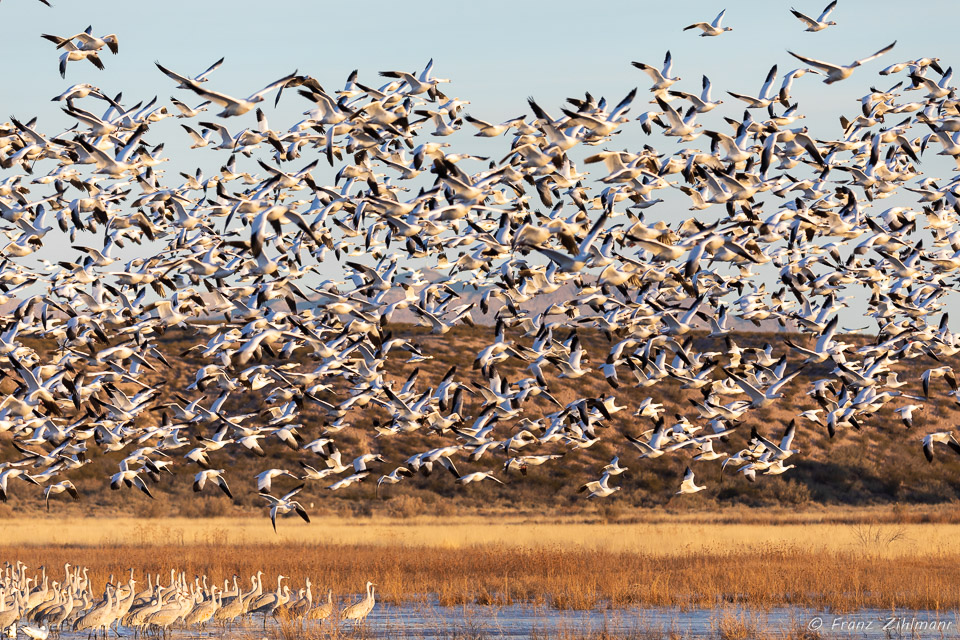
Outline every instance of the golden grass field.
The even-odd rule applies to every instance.
[[[139,519],[126,517],[70,518],[34,518],[0,521],[0,540],[3,547],[87,547],[233,545],[354,545],[454,550],[494,544],[518,548],[561,548],[674,556],[695,552],[744,553],[776,547],[831,552],[868,552],[888,557],[940,555],[960,552],[960,523],[922,523],[886,520],[882,517],[889,509],[827,510],[778,513],[743,511],[722,518],[711,513],[657,514],[642,522],[607,523],[571,518],[529,518],[515,515],[487,516],[423,517],[403,519],[375,518],[313,518],[310,525],[292,517],[278,520],[278,531],[275,535],[267,518],[221,518],[199,519],[177,518]],[[882,544],[864,542],[866,532],[901,534]]]
[[[418,601],[436,593],[442,604],[531,602],[566,609],[632,606],[715,607],[729,602],[749,607],[794,606],[848,611],[862,608],[960,610],[960,523],[889,522],[889,510],[863,509],[845,512],[829,510],[765,515],[742,513],[744,522],[718,521],[710,514],[659,515],[649,522],[615,523],[500,517],[412,518],[403,520],[317,518],[309,525],[289,518],[278,521],[279,535],[265,519],[27,519],[0,522],[0,560],[26,562],[32,569],[44,563],[55,578],[64,562],[89,567],[94,584],[103,584],[111,574],[123,581],[130,567],[145,581],[145,572],[167,574],[172,568],[220,581],[238,574],[247,585],[251,574],[263,569],[265,585],[274,584],[278,572],[291,577],[295,587],[311,576],[317,594],[332,588],[335,594],[358,594],[367,578],[376,582],[383,598],[391,602]]]

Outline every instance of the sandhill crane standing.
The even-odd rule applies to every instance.
[[[165,635],[167,629],[183,617],[189,610],[185,596],[178,594],[175,599],[175,602],[163,607],[156,612],[148,616],[144,621],[146,625],[160,627]]]
[[[53,598],[42,602],[34,607],[27,610],[24,615],[24,620],[32,622],[39,622],[39,617],[44,615],[49,611],[61,605],[66,595],[66,590],[59,589],[58,584],[55,580],[52,586]]]
[[[220,598],[217,587],[213,587],[210,594],[194,606],[190,612],[184,619],[185,624],[189,626],[196,625],[203,626],[212,618],[220,606]]]
[[[245,598],[243,593],[239,593],[226,603],[221,599],[221,606],[213,613],[213,618],[218,621],[227,622],[232,621],[244,613]],[[234,578],[234,583],[236,586],[236,578]]]
[[[247,613],[252,614],[262,613],[264,617],[264,627],[266,624],[266,617],[271,614],[280,606],[286,603],[285,594],[281,582],[288,577],[282,575],[278,575],[277,584],[277,591],[264,594],[259,597],[252,600],[247,607]]]
[[[96,634],[102,629],[105,636],[107,629],[115,618],[113,614],[114,606],[114,590],[108,587],[105,601],[101,604],[79,618],[74,624],[73,631],[79,631],[88,630],[92,631]]]
[[[36,622],[46,625],[49,630],[55,627],[59,630],[64,621],[70,617],[74,608],[75,590],[72,584],[68,589],[66,597],[60,604],[44,610],[36,618]]]
[[[241,599],[242,603],[242,608],[239,615],[243,615],[250,611],[253,602],[255,601],[263,594],[262,571],[258,571],[256,575],[252,576],[251,580],[253,586],[252,590],[243,594]]]
[[[356,620],[361,625],[366,617],[372,610],[375,604],[374,590],[375,584],[369,581],[366,584],[366,597],[360,601],[344,609],[341,614],[341,619],[346,620]]]
[[[312,583],[308,577],[306,580],[306,588],[302,590],[299,599],[288,603],[287,609],[294,618],[301,619],[311,610],[313,604],[312,591]]]
[[[19,591],[15,591],[14,600],[13,604],[8,609],[0,609],[0,632],[14,625],[20,617],[23,601],[22,595]],[[6,598],[5,590],[0,588],[0,607],[5,606]]]
[[[159,585],[154,588],[154,594],[150,600],[129,613],[125,621],[125,625],[140,630],[146,623],[146,619],[153,614],[160,610],[163,605],[160,595],[160,588]]]
[[[319,604],[311,609],[306,615],[307,619],[316,620],[324,620],[329,617],[334,611],[335,606],[332,597],[332,589],[328,591],[328,597],[326,602]]]
[[[126,595],[121,596],[121,591],[117,590],[117,605],[113,613],[113,620],[116,624],[118,634],[119,632],[119,623],[129,612],[133,605],[136,595],[135,587],[136,581],[133,577],[133,570],[131,567],[130,576],[126,589]]]

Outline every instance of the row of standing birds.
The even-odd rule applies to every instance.
[[[112,627],[118,634],[122,626],[139,633],[177,629],[203,629],[212,624],[242,624],[244,620],[262,616],[264,627],[270,617],[294,622],[323,621],[363,623],[375,606],[375,584],[367,581],[365,597],[340,609],[330,589],[324,598],[314,599],[311,580],[307,578],[303,586],[294,591],[284,582],[288,577],[279,574],[276,590],[264,589],[262,571],[250,576],[250,589],[245,589],[236,576],[224,582],[222,587],[208,583],[207,576],[197,576],[191,581],[182,573],[171,570],[167,584],[162,584],[160,575],[148,575],[146,583],[138,585],[132,568],[127,583],[114,583],[112,575],[102,592],[96,591],[87,576],[87,568],[65,566],[63,579],[59,580],[48,577],[44,567],[40,573],[32,573],[19,561],[15,566],[7,565],[0,578],[0,631],[12,636],[19,630],[34,640],[44,640],[50,632],[59,635],[63,630],[106,634]]]
[[[903,78],[885,91],[870,86],[854,114],[841,114],[841,132],[805,128],[795,89],[810,72],[832,86],[893,49],[893,44],[848,66],[795,56],[806,65],[782,75],[774,64],[757,95],[730,92],[747,110],[710,121],[722,110],[705,75],[699,93],[682,92],[669,51],[662,66],[633,62],[651,81],[649,106],[635,119],[639,87],[614,105],[591,94],[569,99],[556,116],[530,98],[531,114],[491,123],[466,113],[467,101],[448,96],[431,60],[420,72],[385,70],[377,87],[351,72],[341,90],[329,90],[310,75],[287,74],[243,98],[212,89],[220,60],[196,76],[158,65],[157,79],[204,102],[131,103],[84,82],[56,95],[69,124],[44,131],[37,117],[0,124],[0,229],[10,240],[0,251],[0,299],[7,304],[0,335],[5,395],[0,402],[0,432],[11,432],[16,453],[0,462],[0,499],[19,481],[45,486],[45,495],[80,493],[69,477],[97,455],[120,454],[108,484],[150,494],[150,478],[188,469],[197,492],[214,483],[231,496],[226,476],[235,455],[264,456],[268,441],[299,453],[304,482],[323,481],[334,492],[363,482],[380,453],[366,449],[346,457],[344,431],[366,447],[392,438],[405,455],[379,485],[444,468],[460,486],[501,481],[495,473],[564,465],[563,457],[604,442],[651,458],[672,454],[684,468],[729,455],[716,449],[743,422],[757,428],[746,449],[727,458],[748,480],[789,471],[798,424],[844,436],[887,421],[895,409],[909,430],[922,407],[897,376],[896,369],[933,360],[921,376],[924,399],[944,380],[958,401],[957,383],[948,359],[960,352],[944,309],[960,268],[960,179],[921,178],[921,156],[960,160],[960,102],[938,58],[910,58],[879,72]],[[395,336],[390,325],[405,316],[441,338],[462,325],[478,325],[477,312],[492,316],[467,371],[454,365],[437,381],[414,368],[434,357],[418,338]],[[755,415],[780,403],[805,366],[824,371],[806,392],[818,407],[802,412],[778,443]],[[734,340],[733,320],[793,326],[812,340],[784,340],[762,349],[743,348]],[[168,140],[156,138],[172,120],[198,120],[208,109],[221,111],[182,129],[192,143],[179,160],[206,165],[171,177],[163,169]],[[275,497],[268,480],[291,473],[280,467],[258,473],[258,486],[271,519],[292,512],[309,521],[295,487]],[[445,141],[466,123],[481,137],[510,140],[501,159],[452,152]],[[303,119],[274,129],[260,106],[273,94],[307,100]],[[863,344],[840,331],[839,313],[860,300],[877,335]],[[190,342],[175,356],[195,367],[185,388],[169,388],[171,330]],[[51,40],[89,52],[118,43],[88,31]],[[633,152],[608,148],[635,121],[649,142]],[[606,353],[592,362],[580,338],[586,331],[607,338]],[[613,415],[628,409],[651,428],[609,429]],[[958,449],[951,432],[937,431],[923,439],[928,460],[938,442]],[[689,406],[664,407],[661,401],[680,389],[700,392]],[[605,379],[612,390],[596,397],[577,382],[589,374]],[[637,406],[618,405],[624,387],[652,390]],[[670,200],[684,200],[695,213],[677,220]],[[610,495],[611,468],[589,494]],[[68,243],[76,254],[46,259],[43,253]],[[879,202],[895,195],[915,202],[879,210]],[[556,393],[559,379],[577,386],[572,398]],[[667,141],[668,151],[655,149],[654,126]],[[680,493],[700,491],[688,472]],[[593,179],[577,165],[582,163],[602,168]],[[650,219],[659,210],[670,211],[671,221]],[[227,127],[256,115],[249,128]]]

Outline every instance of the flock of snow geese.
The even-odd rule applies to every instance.
[[[378,474],[377,489],[443,467],[463,487],[550,465],[603,439],[641,459],[682,455],[687,470],[678,494],[699,493],[692,468],[713,459],[752,480],[789,471],[796,429],[857,430],[895,414],[910,429],[922,398],[906,394],[894,368],[911,360],[935,364],[922,374],[924,396],[946,391],[958,402],[955,373],[944,361],[960,350],[943,308],[960,268],[959,179],[920,178],[921,156],[960,156],[960,101],[937,57],[907,60],[882,69],[896,84],[864,93],[857,114],[843,116],[840,136],[816,134],[805,126],[794,86],[810,73],[830,84],[868,73],[857,69],[894,49],[893,44],[846,66],[791,54],[805,65],[780,76],[774,65],[757,96],[729,92],[746,110],[719,118],[709,78],[695,94],[680,89],[669,51],[663,65],[625,64],[624,77],[650,78],[648,104],[636,87],[614,106],[588,93],[551,112],[530,98],[531,115],[490,123],[470,115],[429,63],[420,72],[381,71],[382,83],[364,83],[355,71],[336,92],[295,71],[240,99],[215,89],[219,61],[197,75],[156,64],[157,83],[181,97],[133,104],[89,83],[75,84],[54,98],[71,124],[48,131],[37,118],[12,117],[0,127],[0,216],[8,242],[1,250],[0,287],[6,308],[0,339],[5,394],[0,404],[0,431],[16,452],[0,464],[0,500],[28,484],[43,486],[42,498],[82,494],[69,478],[95,455],[123,452],[110,488],[135,488],[147,495],[158,473],[190,470],[198,493],[214,485],[231,498],[230,456],[263,454],[263,442],[280,442],[301,455],[299,472],[268,468],[255,478],[271,520],[291,512],[310,520],[297,495],[310,482],[338,491]],[[493,323],[469,373],[452,368],[432,386],[386,375],[388,361],[414,365],[432,357],[414,337],[394,337],[390,326],[403,312],[438,336],[492,313]],[[750,413],[776,404],[802,368],[826,371],[808,390],[820,408],[799,414],[778,439]],[[167,402],[158,402],[166,359],[164,332],[179,331],[193,342],[185,354],[200,362],[192,383]],[[425,433],[436,446],[400,461],[369,451],[342,452],[337,433],[363,429],[373,442]],[[783,340],[780,350],[741,348],[730,333],[734,320],[789,323],[812,340]],[[150,130],[171,116],[178,118],[198,164],[215,166],[169,176],[163,147]],[[98,66],[102,48],[118,54],[119,38],[87,30],[69,36],[43,35],[61,51],[60,67],[85,59]],[[876,326],[876,338],[864,346],[843,340],[838,313],[858,295]],[[474,127],[476,136],[505,140],[502,160],[449,151],[443,137]],[[613,391],[562,403],[551,392],[550,379],[574,379],[601,373]],[[702,394],[670,425],[655,390],[673,385]],[[259,104],[302,99],[304,117],[284,128],[272,129]],[[611,496],[623,467],[617,457],[580,490],[591,497]],[[695,214],[665,222],[646,220],[666,198],[685,199]],[[634,152],[613,150],[614,136],[638,120],[648,142]],[[603,424],[619,411],[634,410],[641,435],[615,433]],[[580,340],[585,331],[607,336],[610,351],[592,364]],[[960,442],[949,431],[926,434],[921,444],[928,461],[941,443],[960,453]],[[735,454],[715,450],[745,423],[753,431],[747,447]],[[655,394],[634,407],[617,406],[616,391],[629,386]],[[113,614],[139,597],[118,587],[103,600]],[[812,32],[827,28],[835,1],[815,20],[794,11]],[[713,37],[726,31],[716,20],[690,25]],[[530,310],[534,302],[557,292],[568,292],[540,312]],[[523,379],[508,380],[505,361],[529,373]],[[913,198],[913,205],[881,206],[890,197]],[[374,406],[390,417],[377,423],[364,413]],[[298,484],[275,492],[271,482],[290,478]],[[320,412],[323,424],[303,418],[306,407]],[[55,262],[40,258],[52,243],[60,256]],[[654,131],[663,135],[667,151],[654,148]],[[709,342],[711,350],[697,351],[694,334]],[[575,161],[600,171],[590,179]],[[137,244],[132,260],[118,257]]]
[[[115,583],[111,575],[101,595],[89,580],[87,568],[65,566],[62,580],[49,577],[44,567],[40,573],[29,573],[25,565],[19,563],[15,566],[7,565],[0,577],[0,632],[14,638],[19,631],[32,640],[45,640],[51,632],[57,635],[66,630],[106,635],[112,626],[118,633],[121,625],[136,632],[165,631],[171,628],[203,630],[212,624],[231,625],[262,615],[264,627],[269,617],[305,624],[312,620],[321,625],[328,620],[335,624],[350,623],[361,626],[375,606],[375,584],[367,581],[365,597],[340,609],[330,589],[324,598],[314,600],[311,580],[307,578],[303,587],[292,592],[285,575],[278,575],[276,591],[263,588],[263,571],[251,576],[249,590],[240,584],[236,575],[221,586],[209,584],[206,576],[197,576],[191,583],[183,573],[171,570],[168,583],[164,585],[162,576],[148,574],[146,584],[137,583],[132,568],[127,583]]]

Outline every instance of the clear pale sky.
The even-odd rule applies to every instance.
[[[472,100],[471,111],[490,120],[526,112],[525,97],[533,95],[546,106],[586,90],[616,100],[634,86],[646,86],[647,77],[630,66],[630,60],[658,63],[670,48],[684,89],[697,90],[702,72],[710,76],[719,90],[757,93],[770,64],[779,63],[781,73],[798,66],[785,49],[833,62],[848,63],[898,39],[897,49],[864,69],[871,74],[896,60],[937,55],[949,64],[957,54],[952,2],[841,1],[832,17],[840,24],[820,33],[805,33],[784,2],[674,2],[612,1],[597,3],[556,1],[548,3],[491,1],[482,9],[470,3],[436,2],[397,3],[372,0],[355,5],[301,0],[270,2],[204,0],[149,2],[122,0],[54,0],[52,9],[34,0],[2,0],[0,10],[5,32],[0,47],[5,78],[4,109],[17,115],[55,113],[55,104],[41,104],[72,83],[89,81],[110,92],[124,91],[125,100],[171,96],[173,84],[152,66],[154,59],[175,70],[197,73],[222,55],[227,62],[211,79],[211,85],[227,93],[247,94],[295,69],[315,77],[328,88],[338,88],[354,67],[370,83],[379,69],[420,70],[429,58],[435,58],[437,75],[455,80],[448,93]],[[120,56],[104,55],[107,70],[99,72],[86,62],[70,64],[65,82],[57,73],[58,51],[39,34],[68,35],[82,30],[90,23],[97,34],[116,33],[120,36]],[[832,87],[817,86],[817,100],[800,103],[810,115],[824,110],[833,113],[858,95],[861,83],[848,81]],[[724,23],[735,30],[715,38],[702,38],[681,28],[694,21],[711,19],[726,6]],[[827,2],[802,0],[792,6],[815,17]],[[798,79],[798,95],[811,95],[816,76]],[[289,105],[303,111],[301,99]]]

